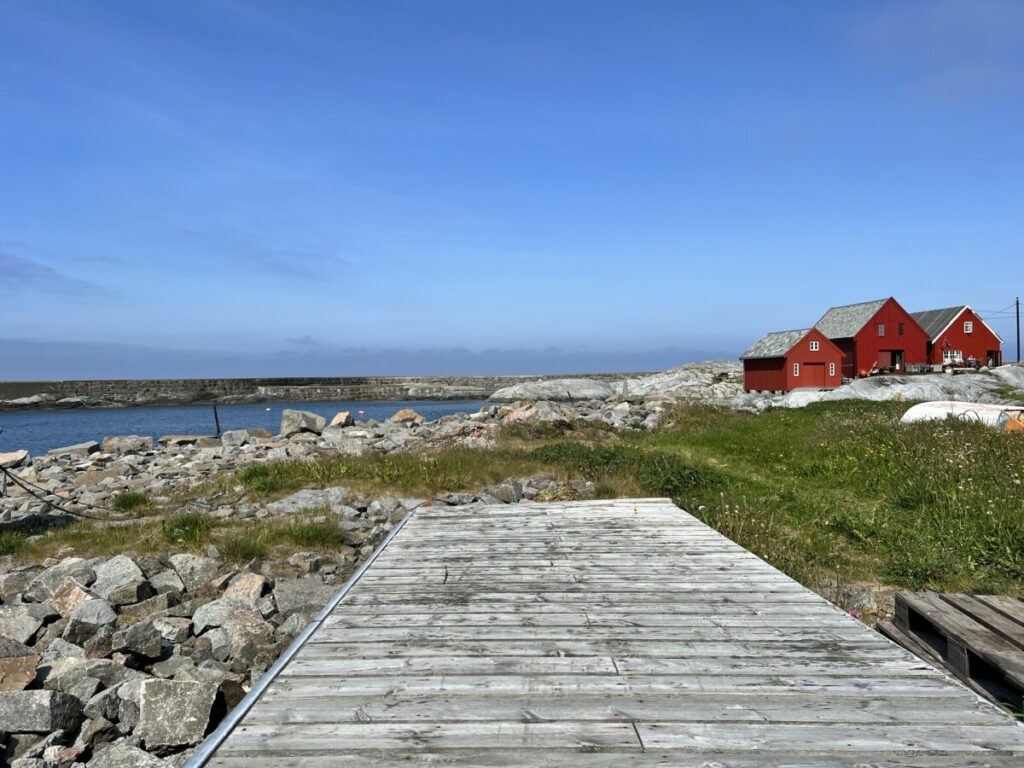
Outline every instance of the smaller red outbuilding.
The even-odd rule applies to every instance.
[[[842,384],[842,371],[843,351],[818,330],[813,328],[800,330],[769,333],[760,339],[741,356],[744,366],[744,388],[746,392],[757,391],[786,392],[799,388],[835,388]]]
[[[1001,337],[992,330],[969,305],[960,306],[916,312],[911,315],[925,331],[929,338],[927,348],[928,360],[933,365],[960,365],[969,364],[973,361],[980,365],[997,366],[1002,364]]]

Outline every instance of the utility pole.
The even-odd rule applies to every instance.
[[[1016,335],[1017,363],[1021,362],[1020,328],[1020,298],[1018,295],[1015,300],[1016,316]]]

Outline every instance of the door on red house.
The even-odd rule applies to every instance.
[[[825,363],[805,363],[804,369],[802,386],[813,387],[825,387],[826,383]]]

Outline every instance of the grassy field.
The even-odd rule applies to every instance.
[[[548,471],[563,479],[593,480],[599,497],[666,496],[789,574],[811,586],[828,577],[844,582],[971,591],[1022,592],[1024,575],[1024,438],[957,421],[901,426],[906,404],[849,401],[815,405],[801,410],[774,410],[755,415],[708,407],[678,409],[652,432],[618,433],[589,424],[557,429],[543,424],[503,431],[495,448],[486,451],[458,449],[435,454],[328,458],[251,467],[204,490],[208,493],[244,492],[252,498],[275,498],[304,486],[345,485],[368,497],[385,494],[427,497],[448,491],[475,490],[508,477]],[[39,556],[67,547],[83,553],[201,547],[211,542],[239,560],[289,548],[332,548],[340,545],[328,530],[307,519],[294,523],[197,523],[192,517],[182,533],[167,530],[169,523],[149,519],[112,529],[80,524],[32,542],[0,540],[0,549]],[[133,499],[132,508],[150,510],[147,499]]]

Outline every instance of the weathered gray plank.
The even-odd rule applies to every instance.
[[[413,748],[385,752],[286,755],[274,752],[271,756],[250,753],[218,756],[209,764],[218,768],[428,768],[568,768],[721,768],[1020,768],[1020,757],[988,753],[978,756],[962,753],[955,755],[862,752],[856,755],[835,753],[810,755],[712,751],[698,752],[661,751],[629,754],[628,760],[619,751],[587,752],[578,750],[508,751],[491,749],[446,751]]]
[[[382,644],[375,642],[333,642],[320,640],[315,635],[303,650],[303,656],[311,658],[336,658],[340,656],[353,658],[468,655],[499,656],[596,656],[612,654],[653,658],[674,658],[682,654],[696,658],[774,658],[781,656],[796,660],[867,660],[893,657],[891,646],[880,638],[865,637],[834,643],[812,643],[786,640],[754,641],[739,639],[723,641],[653,641],[642,639],[620,640],[519,640],[440,640]]]
[[[272,689],[250,714],[249,721],[262,723],[289,722],[379,722],[540,721],[703,722],[927,723],[952,725],[992,724],[992,711],[985,703],[950,701],[949,696],[911,697],[864,693],[859,699],[815,693],[726,695],[707,693],[608,697],[573,694],[562,696],[420,696],[416,697],[302,696],[277,697]]]
[[[939,726],[917,725],[843,725],[701,723],[637,723],[638,733],[646,748],[654,750],[666,749],[791,750],[794,745],[800,745],[802,751],[850,752],[854,753],[887,751],[1010,752],[1020,748],[1020,727],[1009,723],[989,726],[963,726],[955,729]]]
[[[292,678],[283,674],[275,683],[275,692],[282,697],[297,695],[424,695],[440,693],[452,695],[513,695],[578,693],[582,695],[664,694],[695,692],[738,693],[762,692],[766,693],[817,692],[839,694],[881,694],[932,695],[940,691],[949,691],[951,683],[937,674],[929,677],[860,679],[847,677],[756,675],[715,676],[695,674],[673,676],[657,675],[601,676],[550,675],[544,676],[424,676],[404,675],[363,676],[342,680],[333,676]]]
[[[634,639],[671,641],[740,639],[757,641],[790,639],[811,642],[830,642],[861,636],[856,627],[838,625],[827,627],[801,627],[797,630],[782,628],[700,627],[663,628],[629,627],[476,627],[457,626],[440,628],[422,627],[385,627],[341,628],[325,625],[317,634],[318,641],[375,642],[384,643],[403,642],[472,640],[476,639],[547,640],[599,639],[612,641]]]
[[[614,749],[641,752],[634,727],[624,723],[526,723],[514,722],[397,724],[387,723],[303,723],[247,724],[239,728],[221,751],[225,753],[259,750],[278,752],[300,751],[326,754],[348,750],[372,750],[405,749],[410,747],[444,749],[488,748],[513,750],[530,749]]]
[[[659,604],[677,604],[684,596],[658,590],[652,591],[617,592],[599,591],[576,592],[562,591],[525,592],[521,591],[475,591],[469,594],[467,589],[466,594],[473,602],[526,604],[537,603],[577,603],[600,606],[615,603],[625,606],[653,606]],[[343,606],[357,606],[380,605],[410,602],[421,604],[452,605],[451,598],[455,590],[441,594],[425,589],[419,592],[409,590],[390,593],[385,589],[351,595],[344,600]],[[821,599],[801,591],[788,588],[780,588],[772,591],[753,588],[735,589],[730,588],[693,590],[694,597],[699,599],[698,593],[705,593],[710,596],[734,595],[738,598],[747,595],[751,600],[760,601],[816,603]]]

